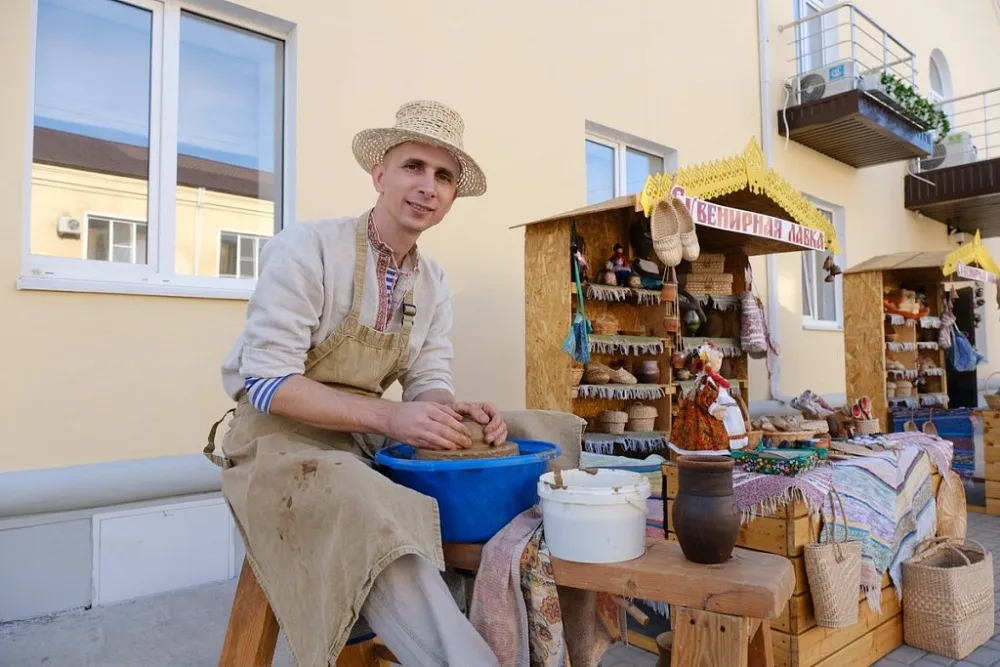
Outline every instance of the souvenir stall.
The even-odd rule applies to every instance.
[[[874,257],[844,272],[846,394],[850,400],[868,400],[879,431],[899,431],[911,425],[943,436],[954,444],[953,469],[966,480],[972,478],[975,466],[973,411],[950,406],[948,370],[967,371],[976,369],[982,357],[956,325],[951,305],[955,286],[964,283],[996,284],[998,268],[976,235],[973,241],[952,251],[908,252]],[[980,298],[985,304],[985,292]]]
[[[744,446],[751,436],[745,398],[749,395],[748,359],[772,355],[763,309],[750,268],[750,256],[838,248],[835,231],[827,219],[774,171],[762,169],[763,158],[756,140],[751,141],[742,155],[651,177],[640,195],[623,197],[521,225],[525,235],[526,407],[571,412],[587,420],[581,463],[585,467],[625,467],[648,474],[654,490],[647,517],[651,536],[664,537],[663,462],[675,457],[678,447],[670,441],[680,411],[695,410],[704,387],[695,385],[710,369],[714,385],[726,388],[712,399],[724,408],[726,430],[734,434],[734,446]],[[665,626],[666,609],[641,605],[651,618],[644,626],[630,620],[630,641],[656,652],[652,638]]]

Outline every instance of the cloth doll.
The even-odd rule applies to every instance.
[[[701,346],[695,365],[697,373],[694,387],[689,396],[681,396],[679,403],[678,415],[674,423],[670,440],[671,447],[681,453],[693,452],[726,454],[732,449],[742,447],[746,442],[745,425],[738,407],[729,393],[730,383],[715,371],[722,365],[723,354],[711,344]]]

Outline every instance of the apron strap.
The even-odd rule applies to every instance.
[[[368,235],[368,229],[372,219],[372,211],[365,216],[359,218],[357,223],[355,268],[353,288],[353,300],[352,307],[349,317],[359,318],[362,309],[364,281],[367,263]]]
[[[413,286],[411,286],[404,295],[402,302],[402,323],[400,332],[404,337],[408,335],[417,311],[413,296]]]
[[[204,455],[214,464],[222,468],[229,468],[233,466],[231,460],[222,453],[216,454],[215,451],[216,447],[215,440],[217,429],[226,418],[228,416],[235,413],[235,408],[229,408],[224,415],[213,424],[208,435],[207,443],[203,451]]]

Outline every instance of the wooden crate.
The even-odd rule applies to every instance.
[[[982,410],[975,413],[983,422],[984,466],[986,508],[986,513],[995,516],[1000,516],[1000,411],[992,410]]]
[[[763,512],[741,529],[736,545],[746,548],[785,556],[792,562],[797,581],[792,597],[780,616],[772,622],[775,665],[787,667],[839,667],[843,665],[870,665],[903,644],[903,626],[901,609],[887,573],[882,579],[881,615],[872,611],[863,596],[859,595],[859,621],[850,627],[835,629],[821,627],[816,624],[805,570],[803,552],[804,546],[818,539],[819,521],[815,517],[811,522],[805,505],[800,499],[778,506],[774,512]],[[671,511],[677,492],[677,468],[669,463],[664,480],[667,539],[675,539]],[[935,495],[941,480],[940,475],[933,472],[932,485]]]

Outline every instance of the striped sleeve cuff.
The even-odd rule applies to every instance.
[[[247,377],[245,381],[245,387],[249,401],[259,412],[269,413],[272,400],[274,395],[281,384],[290,377],[296,374],[290,374],[282,377],[271,378]]]

